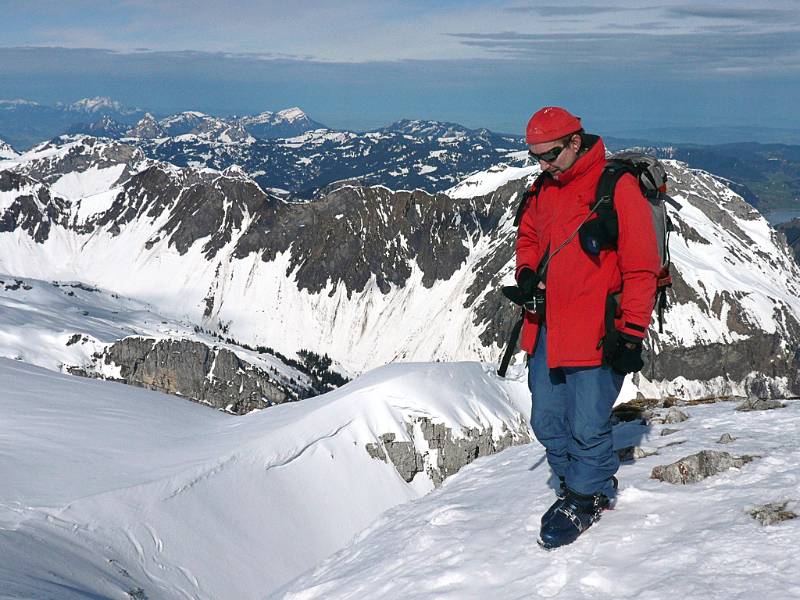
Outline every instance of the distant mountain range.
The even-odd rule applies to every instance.
[[[39,142],[64,134],[88,134],[97,136],[117,138],[125,136],[143,137],[176,136],[188,133],[214,133],[221,135],[230,127],[242,129],[257,138],[287,137],[325,126],[308,118],[303,111],[296,107],[274,112],[265,111],[259,114],[240,117],[214,117],[195,111],[189,111],[167,116],[157,122],[153,115],[140,108],[126,107],[120,102],[107,97],[84,98],[70,104],[45,105],[24,99],[0,100],[0,137],[17,149],[25,149]],[[145,130],[141,128],[143,118],[146,123],[156,121],[160,128]],[[231,139],[241,139],[241,135],[234,134]]]
[[[246,116],[219,117],[191,110],[159,118],[138,108],[129,108],[108,97],[95,97],[49,107],[26,100],[0,100],[0,137],[18,150],[65,133],[120,139],[137,146],[149,157],[181,166],[202,166],[222,170],[236,164],[262,186],[286,198],[310,199],[331,183],[344,180],[369,184],[383,184],[395,189],[423,189],[432,193],[446,189],[471,173],[486,169],[500,161],[519,166],[525,161],[523,136],[494,133],[486,129],[470,129],[454,123],[419,120],[402,120],[370,132],[336,131],[312,119],[298,107]],[[638,147],[665,158],[675,159],[727,179],[730,187],[766,214],[777,209],[800,208],[800,146],[744,142],[710,145],[665,143],[662,139],[675,139],[666,133],[664,138],[604,138],[610,150]],[[0,148],[0,157],[14,150],[7,145]]]

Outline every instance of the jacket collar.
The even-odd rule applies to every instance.
[[[588,134],[584,134],[584,139],[588,149],[585,153],[578,157],[571,167],[558,176],[558,184],[562,186],[569,184],[572,181],[580,178],[590,171],[605,163],[605,147],[602,139],[598,136]]]

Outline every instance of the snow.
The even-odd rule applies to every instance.
[[[284,121],[290,123],[307,118],[304,112],[298,107],[294,107],[285,109],[278,111],[277,116],[280,121]]]
[[[5,532],[0,538],[0,597],[124,597],[125,592],[141,587],[149,598],[259,598],[339,549],[387,508],[411,500],[430,489],[431,485],[407,484],[390,464],[369,456],[364,447],[386,432],[408,440],[407,424],[420,415],[456,428],[464,427],[518,427],[520,414],[504,385],[477,363],[391,365],[369,373],[333,393],[235,418],[183,400],[118,384],[59,375],[18,362],[0,359],[1,419],[0,453],[14,459],[0,462],[0,526]]]
[[[69,105],[67,109],[80,112],[94,113],[103,110],[112,110],[120,112],[123,112],[123,107],[121,103],[105,96],[99,96],[91,98],[85,98],[77,101]]]
[[[541,446],[535,442],[474,461],[435,490],[424,476],[405,484],[391,465],[369,457],[364,446],[388,432],[409,440],[408,420],[424,414],[450,426],[498,426],[527,416],[529,401],[523,380],[499,381],[488,368],[475,363],[393,365],[370,372],[332,394],[236,417],[158,393],[106,382],[59,375],[16,361],[0,359],[1,455],[14,458],[0,463],[0,555],[0,598],[116,598],[139,589],[150,598],[269,598],[290,600],[380,598],[391,600],[556,597],[581,599],[748,598],[758,596],[779,600],[797,597],[800,583],[796,546],[800,536],[800,519],[762,528],[745,510],[769,502],[789,501],[788,509],[798,511],[800,401],[786,401],[786,408],[762,412],[737,412],[733,402],[681,407],[690,420],[669,426],[622,423],[614,428],[616,448],[635,444],[659,454],[622,464],[618,503],[573,545],[548,553],[535,545],[540,516],[554,499]],[[759,456],[753,462],[692,485],[675,486],[648,478],[654,465],[670,463],[704,448]],[[715,443],[725,432],[737,439],[722,447]],[[414,435],[414,446],[425,451],[425,441]],[[680,429],[670,436],[661,435],[666,427]]]
[[[0,101],[0,105],[7,109],[13,109],[20,106],[39,106],[41,105],[37,102],[24,99],[4,99]]]
[[[5,159],[10,159],[17,158],[18,154],[14,150],[8,143],[0,139],[0,160]]]
[[[791,401],[783,410],[752,413],[736,412],[731,402],[680,409],[691,415],[689,421],[667,427],[680,429],[679,433],[661,437],[662,427],[618,426],[615,431],[617,447],[636,442],[660,454],[622,465],[619,473],[621,488],[617,504],[572,545],[547,553],[536,545],[540,517],[555,497],[546,485],[549,473],[539,444],[517,447],[472,463],[426,497],[389,510],[344,549],[269,598],[291,600],[380,598],[390,600],[509,598],[540,598],[660,600],[664,598],[765,598],[786,600],[800,596],[800,559],[795,549],[800,538],[800,518],[763,528],[745,510],[769,502],[791,500],[789,509],[799,510],[797,481],[800,477],[800,401]],[[654,465],[667,464],[703,449],[724,450],[736,455],[753,454],[761,457],[739,470],[733,469],[696,484],[677,486],[648,478]],[[731,433],[737,440],[722,447],[715,443],[723,433]]]
[[[13,358],[53,370],[66,372],[69,365],[95,370],[99,367],[105,377],[115,376],[115,366],[95,363],[91,357],[118,340],[130,336],[138,336],[156,339],[191,339],[213,347],[226,348],[244,360],[264,370],[274,369],[285,380],[294,379],[308,384],[308,377],[269,354],[259,354],[195,331],[194,323],[172,319],[161,314],[153,306],[100,289],[73,282],[50,282],[0,275],[0,357]],[[82,339],[67,345],[76,334]]]
[[[63,175],[51,185],[51,189],[54,194],[69,200],[77,201],[82,199],[81,203],[83,216],[80,220],[83,221],[87,215],[105,211],[109,208],[113,198],[109,201],[95,201],[91,197],[110,191],[112,187],[119,179],[127,167],[123,162],[106,168],[100,168],[94,165],[83,171],[72,171]]]
[[[532,178],[540,172],[538,165],[533,165],[522,167],[517,167],[501,164],[469,176],[444,193],[453,198],[470,198],[485,195],[490,193],[507,183],[524,178]]]

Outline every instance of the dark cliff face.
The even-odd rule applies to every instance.
[[[67,208],[69,203],[59,197],[52,197],[48,188],[27,176],[2,170],[0,174],[0,192],[17,195],[12,202],[0,215],[0,232],[11,232],[19,229],[25,232],[37,243],[42,243],[48,239],[51,229],[55,225],[68,226]]]
[[[145,160],[145,155],[136,147],[118,142],[99,139],[91,137],[82,137],[66,151],[47,154],[24,163],[18,170],[38,181],[52,183],[65,174],[84,172],[91,168],[103,169],[115,166],[122,166],[118,182],[127,181],[136,171],[136,166]],[[60,142],[57,140],[49,144],[42,145],[36,148],[41,151],[57,147]]]
[[[275,370],[269,372],[243,360],[228,349],[212,347],[193,340],[158,340],[130,336],[118,341],[108,347],[96,360],[119,367],[120,379],[128,384],[179,396],[235,414],[241,414],[289,401],[295,401],[318,393],[309,386],[288,378]],[[70,367],[69,372],[85,376],[99,376],[97,371],[83,367]]]
[[[241,258],[259,250],[263,260],[270,261],[291,247],[290,271],[297,269],[297,287],[313,292],[322,291],[328,281],[345,283],[348,293],[361,292],[373,276],[381,292],[388,293],[391,285],[403,287],[411,274],[414,264],[423,272],[422,284],[430,288],[436,281],[449,279],[464,263],[469,252],[466,242],[469,238],[486,234],[496,227],[503,208],[498,206],[478,209],[472,200],[454,200],[444,195],[431,195],[424,192],[394,192],[382,187],[348,187],[336,190],[322,200],[300,205],[279,204],[273,213],[265,207],[238,242],[235,257]]]

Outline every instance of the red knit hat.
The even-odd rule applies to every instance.
[[[535,113],[531,118],[528,123],[526,131],[526,144],[534,144],[556,140],[569,134],[577,131],[582,128],[579,118],[573,115],[563,108],[557,107],[544,107]]]

